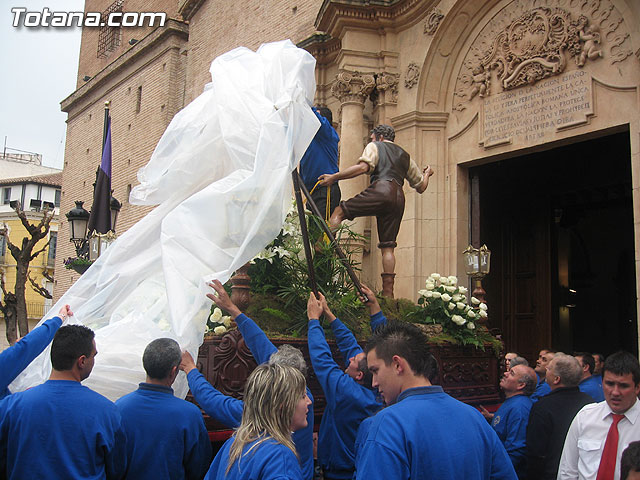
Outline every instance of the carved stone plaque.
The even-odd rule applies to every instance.
[[[587,122],[587,117],[593,114],[592,83],[590,74],[584,70],[575,70],[539,82],[534,85],[523,87],[484,98],[482,121],[482,139],[480,144],[487,148],[506,143],[539,143],[547,141],[556,131]]]

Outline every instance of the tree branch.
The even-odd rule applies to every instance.
[[[48,299],[52,299],[52,295],[51,294],[46,288],[42,287],[35,282],[32,277],[28,274],[27,277],[30,283],[32,288],[35,292]]]

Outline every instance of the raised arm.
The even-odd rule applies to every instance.
[[[333,357],[329,346],[326,341],[323,328],[321,326],[318,319],[323,312],[323,303],[326,304],[326,300],[322,294],[320,294],[320,300],[316,299],[314,293],[310,292],[307,311],[309,321],[308,326],[308,339],[309,353],[312,365],[317,378],[324,391],[327,402],[334,402],[338,396],[336,394],[339,390],[341,394],[345,394],[347,389],[352,387],[353,382],[347,374],[338,366]]]
[[[14,345],[6,349],[0,353],[0,400],[10,393],[7,387],[49,344],[57,331],[62,324],[68,317],[73,315],[69,305],[64,305],[59,311],[58,316],[46,320],[43,324],[36,328],[25,336]]]
[[[243,402],[237,399],[223,394],[213,387],[197,369],[193,358],[189,353],[185,351],[182,356],[182,360],[180,364],[180,369],[186,373],[189,387],[195,399],[203,410],[211,417],[220,423],[231,428],[239,427],[242,416]]]
[[[269,358],[277,349],[258,325],[251,319],[242,313],[232,301],[221,283],[216,279],[208,285],[214,289],[217,294],[207,294],[207,297],[211,299],[218,307],[228,312],[235,321],[247,345],[258,364],[268,362]]]

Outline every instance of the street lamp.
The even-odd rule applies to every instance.
[[[90,214],[83,207],[83,201],[75,201],[76,207],[69,211],[66,215],[68,221],[71,227],[71,236],[70,240],[74,243],[78,257],[82,257],[86,255],[86,247],[87,227]]]
[[[76,201],[76,207],[71,210],[66,216],[70,224],[71,230],[71,239],[76,249],[76,253],[79,258],[83,258],[92,262],[96,260],[116,238],[115,231],[116,222],[121,205],[119,201],[112,196],[110,202],[111,230],[105,233],[91,232],[87,237],[87,228],[90,215],[83,207],[83,201]]]
[[[463,253],[465,261],[465,270],[467,275],[473,278],[474,288],[472,295],[482,303],[486,303],[484,296],[486,293],[482,286],[482,280],[490,271],[490,260],[491,252],[485,244],[479,249],[469,245]]]

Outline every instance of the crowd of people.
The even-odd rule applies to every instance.
[[[335,317],[323,295],[310,294],[307,306],[309,358],[326,400],[314,450],[314,399],[306,383],[307,365],[301,351],[287,344],[277,349],[258,325],[232,302],[221,283],[214,279],[208,297],[232,317],[258,365],[248,377],[242,400],[222,394],[198,371],[193,357],[172,338],[158,338],[147,345],[141,359],[147,377],[136,390],[113,402],[80,383],[90,376],[98,353],[93,330],[81,325],[63,325],[73,311],[67,306],[0,355],[0,479],[237,479],[254,480],[491,479],[630,480],[640,478],[640,426],[635,424],[639,416],[640,370],[637,357],[623,351],[604,359],[602,355],[579,352],[571,356],[549,350],[541,351],[534,370],[515,351],[505,354],[505,371],[500,383],[505,399],[495,413],[459,402],[434,383],[439,369],[423,332],[412,324],[386,320],[373,292],[363,285],[373,334],[363,350],[345,324]],[[357,164],[339,171],[337,157],[339,139],[328,109],[315,108],[321,126],[301,162],[301,176],[315,203],[324,204],[334,230],[344,219],[376,215],[382,258],[383,295],[393,297],[396,239],[404,210],[404,180],[420,194],[427,189],[432,168],[421,169],[395,141],[395,131],[389,125],[378,125]],[[175,396],[171,385],[183,370],[194,398],[207,415],[235,431],[213,458],[210,441],[199,407]],[[52,371],[48,381],[23,392],[11,394],[7,387],[50,343]],[[371,185],[354,197],[343,202],[336,181],[369,173]],[[346,365],[339,365],[329,349],[321,319],[327,322]]]
[[[640,465],[630,465],[640,449],[640,426],[636,424],[640,410],[638,399],[640,392],[640,366],[635,355],[622,351],[612,354],[605,360],[603,355],[579,351],[571,355],[547,349],[540,350],[535,369],[528,367],[528,362],[514,352],[505,354],[505,372],[500,382],[505,399],[494,415],[482,408],[483,414],[495,429],[509,456],[520,479],[537,480],[567,480],[571,479],[616,480],[634,478],[634,472]]]
[[[632,480],[640,477],[640,403],[640,366],[635,355],[619,351],[606,358],[582,351],[571,355],[542,349],[534,369],[513,351],[505,355],[505,371],[499,383],[505,399],[495,413],[460,403],[431,382],[437,377],[438,365],[421,330],[408,323],[386,320],[373,292],[364,286],[373,334],[363,351],[350,330],[332,312],[323,295],[310,294],[307,307],[309,352],[313,371],[327,399],[314,454],[313,398],[306,384],[307,366],[301,351],[287,344],[276,348],[261,329],[234,304],[219,281],[213,281],[209,298],[232,316],[259,366],[248,376],[242,401],[222,394],[197,369],[193,357],[170,338],[159,338],[148,344],[141,359],[147,379],[134,391],[113,402],[80,383],[90,376],[98,353],[93,331],[82,325],[62,325],[73,313],[68,306],[0,355],[0,392],[0,478],[257,479],[470,479],[555,479]],[[171,386],[182,369],[196,401],[208,415],[235,431],[212,459],[211,443],[199,407],[174,396]],[[48,382],[12,395],[6,387],[51,342],[52,371]],[[346,364],[341,366],[332,355],[320,320],[327,321]]]

